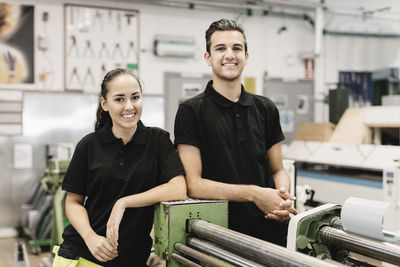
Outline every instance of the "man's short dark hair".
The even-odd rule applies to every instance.
[[[245,52],[247,52],[247,43],[245,34],[243,28],[238,25],[235,21],[226,19],[222,19],[218,21],[215,21],[210,25],[205,34],[206,40],[206,49],[208,53],[210,53],[211,39],[212,34],[216,31],[238,31],[243,35],[245,43]]]

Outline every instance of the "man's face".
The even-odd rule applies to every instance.
[[[248,59],[248,54],[245,50],[245,41],[243,35],[238,31],[215,31],[211,36],[210,53],[207,52],[203,55],[208,65],[212,67],[214,79],[220,79],[228,81],[232,81],[239,78]]]

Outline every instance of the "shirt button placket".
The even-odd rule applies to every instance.
[[[240,116],[239,108],[235,106],[234,105],[233,113],[234,111],[235,122],[237,129],[237,134],[239,141],[244,141],[245,139],[245,133],[243,127],[243,119],[241,115]]]
[[[118,172],[117,170],[118,176],[118,178],[122,180],[125,179],[124,176],[125,171],[124,170],[123,165],[124,167],[125,157],[125,152],[126,152],[124,148],[122,148],[119,152],[118,162],[119,168]]]

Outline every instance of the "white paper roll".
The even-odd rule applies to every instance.
[[[386,202],[350,197],[344,202],[341,212],[341,219],[343,226],[344,230],[355,233],[361,235],[373,238],[380,240],[384,240],[383,229],[383,220],[385,211],[390,204],[391,203]]]

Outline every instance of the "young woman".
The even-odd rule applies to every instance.
[[[142,112],[142,88],[139,80],[124,69],[116,69],[107,73],[102,81],[95,132],[86,136],[78,143],[63,182],[62,189],[68,192],[66,200],[66,213],[71,224],[65,228],[63,235],[64,241],[60,248],[52,266],[145,266],[152,244],[149,234],[153,223],[153,204],[163,201],[182,200],[186,198],[186,187],[184,177],[184,170],[167,132],[159,128],[145,127],[140,120]]]

